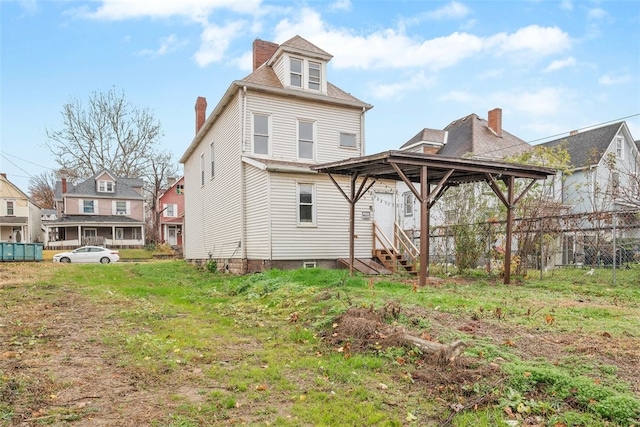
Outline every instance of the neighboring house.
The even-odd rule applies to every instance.
[[[183,246],[184,201],[184,177],[177,180],[174,178],[169,179],[168,188],[164,189],[158,199],[157,208],[159,211],[159,237],[161,242],[166,243],[172,246]]]
[[[504,130],[502,126],[502,111],[499,107],[489,111],[487,120],[472,114],[452,122],[442,130],[431,129],[425,128],[400,147],[401,150],[459,158],[469,158],[496,161],[528,151],[532,148],[528,143]],[[415,202],[413,194],[404,182],[398,182],[396,203],[398,208],[396,212],[396,219],[402,228],[410,237],[417,238],[416,234],[420,227],[420,219],[419,204]],[[449,213],[447,209],[437,202],[431,215],[431,225],[439,225],[444,223]],[[482,189],[488,189],[486,184],[482,183],[477,185]]]
[[[142,248],[145,242],[144,229],[145,225],[144,198],[142,193],[143,179],[118,177],[104,169],[92,177],[76,185],[72,185],[64,178],[56,183],[55,194],[57,219],[44,223],[47,229],[45,246],[49,248],[68,248],[89,244],[125,248]]]
[[[636,243],[640,242],[640,225],[637,218],[640,213],[640,190],[639,186],[640,162],[639,148],[632,136],[626,123],[623,121],[584,131],[573,131],[567,136],[541,144],[545,147],[565,147],[570,156],[571,170],[564,176],[560,175],[556,177],[560,201],[569,208],[576,217],[575,232],[564,235],[562,260],[556,260],[557,263],[568,264],[578,263],[593,264],[600,261],[598,253],[612,244],[612,212],[619,216],[616,224],[621,240],[635,239]]]
[[[16,186],[8,180],[5,173],[0,173],[0,241],[4,242],[33,243],[42,241],[40,208],[30,201],[28,196],[24,193]]]
[[[206,120],[206,100],[200,96],[196,103],[196,135],[180,160],[184,165],[184,194],[185,202],[184,257],[195,261],[216,260],[218,268],[240,273],[276,268],[294,268],[314,266],[335,267],[337,259],[349,257],[349,206],[328,176],[311,170],[310,166],[364,155],[364,114],[373,107],[329,83],[327,65],[333,56],[297,35],[280,45],[260,40],[253,42],[253,72],[244,78],[233,82]],[[372,258],[372,215],[374,208],[371,193],[367,193],[356,206],[357,211],[355,257]],[[337,181],[348,192],[349,181],[340,176]]]

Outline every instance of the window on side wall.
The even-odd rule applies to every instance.
[[[253,153],[258,154],[269,155],[269,116],[256,114],[253,117]]]
[[[14,214],[14,202],[12,201],[8,201],[7,200],[6,205],[7,216],[13,216]]]
[[[205,165],[204,154],[201,154],[200,159],[200,168],[201,182],[201,186],[204,186],[205,180]]]
[[[404,215],[407,216],[413,216],[414,212],[414,195],[410,192],[405,192],[403,195]]]
[[[167,217],[174,217],[176,216],[175,209],[175,205],[173,204],[167,204],[163,207],[165,208],[164,212],[164,216]]]
[[[214,179],[215,173],[215,159],[214,146],[214,142],[211,142],[210,147],[210,177]]]
[[[298,183],[298,225],[315,225],[315,208],[314,204],[315,196],[315,189],[313,184],[303,183]]]
[[[127,212],[127,202],[125,201],[116,201],[116,214],[123,215],[125,215]]]
[[[356,146],[356,134],[344,133],[340,132],[340,146],[342,147],[351,148],[355,148]]]
[[[302,159],[314,159],[314,125],[312,122],[298,121],[298,157]]]
[[[296,87],[302,87],[302,80],[303,82],[302,73],[302,60],[294,58],[290,58],[290,85]]]

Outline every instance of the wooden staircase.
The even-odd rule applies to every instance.
[[[417,276],[418,272],[414,263],[402,254],[397,252],[395,249],[376,249],[373,254],[379,261],[383,265],[388,269],[396,273],[406,273]]]

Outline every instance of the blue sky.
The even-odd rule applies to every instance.
[[[62,106],[74,97],[86,101],[91,93],[118,89],[134,105],[150,109],[165,130],[162,144],[178,161],[195,134],[194,106],[197,96],[207,97],[210,112],[232,81],[250,74],[252,41],[257,38],[280,43],[298,34],[334,56],[327,71],[330,82],[373,106],[366,119],[367,154],[396,149],[424,128],[442,129],[451,122],[474,112],[485,119],[489,110],[500,106],[505,130],[533,144],[570,131],[625,118],[635,139],[640,139],[640,1],[466,1],[338,0],[334,1],[200,0],[0,1],[1,52],[0,169],[26,193],[29,177],[57,167],[46,147],[46,129],[60,129]]]

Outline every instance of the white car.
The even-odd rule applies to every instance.
[[[72,251],[55,254],[53,257],[53,262],[68,263],[98,263],[107,264],[111,262],[117,262],[119,259],[119,255],[118,251],[97,246],[83,246]]]

